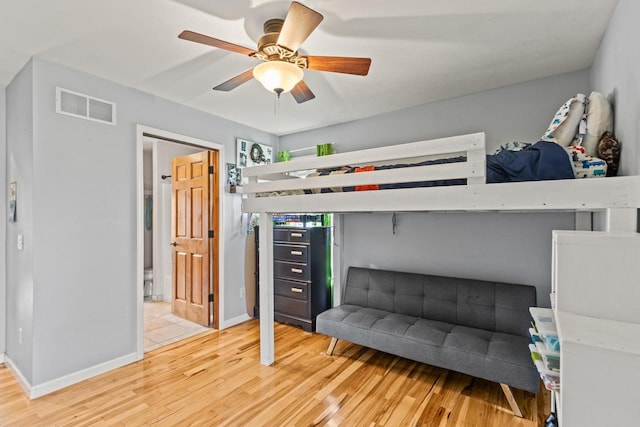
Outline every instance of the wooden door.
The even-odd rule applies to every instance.
[[[211,325],[210,301],[214,300],[213,327],[218,328],[217,308],[218,278],[218,265],[219,261],[218,250],[218,174],[215,170],[217,165],[218,151],[206,151],[172,159],[172,243],[173,249],[172,264],[172,311],[175,315],[205,326]]]

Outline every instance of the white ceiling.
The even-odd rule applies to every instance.
[[[54,0],[0,0],[0,85],[5,87],[31,56],[39,56],[159,96],[279,135],[333,124],[552,75],[588,68],[591,64],[618,0],[301,0],[304,4],[322,13],[325,19],[302,46],[301,53],[322,56],[358,56],[372,58],[370,73],[365,77],[305,70],[305,80],[317,97],[298,105],[288,93],[280,99],[278,116],[274,115],[274,98],[255,79],[229,92],[212,91],[212,87],[256,65],[256,59],[179,39],[177,35],[185,28],[254,49],[265,19],[285,16],[290,1],[248,0]]]

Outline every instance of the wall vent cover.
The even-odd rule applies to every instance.
[[[57,87],[56,90],[56,112],[62,114],[113,125],[116,125],[116,107],[115,103],[110,102],[87,95]]]

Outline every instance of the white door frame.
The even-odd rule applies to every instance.
[[[137,306],[136,320],[136,348],[137,360],[141,360],[144,355],[144,291],[143,287],[144,271],[144,183],[143,166],[143,146],[145,137],[155,137],[177,143],[182,143],[219,151],[217,170],[221,174],[224,169],[224,146],[221,144],[142,125],[136,125],[136,161],[137,193],[136,208],[137,213],[136,228],[136,296]],[[219,328],[223,330],[224,320],[224,284],[223,280],[224,274],[224,226],[224,220],[223,197],[219,197],[218,209],[219,215],[219,241],[218,276],[219,298],[214,303],[214,310],[218,311]],[[225,179],[219,179],[219,194],[223,196]]]

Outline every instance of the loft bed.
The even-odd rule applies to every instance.
[[[243,169],[243,175],[249,181],[244,185],[242,207],[244,212],[269,212],[273,213],[306,212],[451,211],[595,211],[613,208],[636,208],[640,206],[640,176],[515,182],[486,184],[486,158],[484,133],[471,134],[316,157],[304,157],[285,162],[250,167]],[[403,163],[428,159],[454,158],[462,155],[463,160],[459,162],[377,170],[364,173],[332,174],[302,177],[300,171],[321,170],[333,170],[346,166]],[[319,192],[314,190],[353,186],[374,186],[382,184],[398,185],[429,181],[444,184],[453,180],[465,180],[464,185],[408,188],[345,192]]]
[[[513,211],[549,211],[604,212],[604,223],[607,230],[636,230],[637,210],[640,206],[640,176],[605,177],[498,183],[486,183],[487,163],[484,132],[464,135],[316,157],[304,157],[285,162],[243,168],[243,175],[247,180],[243,188],[242,211],[250,213],[260,213],[263,217],[260,233],[260,277],[268,278],[260,288],[261,350],[261,364],[270,365],[274,360],[273,311],[273,255],[268,248],[272,248],[272,213],[307,212],[332,213],[438,211],[444,212]],[[364,166],[362,173],[343,173],[345,165],[353,172],[355,167]],[[443,159],[454,159],[452,163],[442,163]]]

